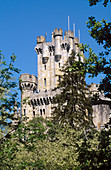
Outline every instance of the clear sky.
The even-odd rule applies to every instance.
[[[21,73],[28,73],[32,74],[37,75],[37,55],[34,49],[36,44],[36,40],[37,36],[44,35],[47,31],[47,41],[51,41],[51,34],[55,28],[62,28],[64,32],[68,29],[68,16],[70,16],[70,27],[73,31],[73,23],[75,23],[76,29],[76,37],[78,37],[79,28],[81,33],[80,38],[81,43],[89,44],[97,53],[99,48],[93,39],[89,36],[88,29],[86,26],[86,22],[89,16],[95,16],[99,20],[105,19],[109,21],[111,18],[111,6],[109,5],[105,9],[102,5],[102,2],[95,6],[89,7],[88,0],[0,0],[0,49],[7,59],[13,52],[17,57],[16,66],[21,69]]]

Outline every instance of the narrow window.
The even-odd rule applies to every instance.
[[[24,117],[26,114],[26,109],[24,109]]]
[[[59,84],[61,80],[61,79],[60,75],[59,78]]]
[[[35,111],[33,111],[33,117],[35,117]]]
[[[44,85],[46,88],[46,78],[44,78]]]
[[[45,109],[43,109],[43,113],[45,116]]]
[[[40,109],[40,114],[42,117],[42,109]]]
[[[46,65],[44,65],[44,70],[46,70]]]
[[[32,75],[29,75],[29,78],[32,78]]]
[[[60,67],[60,61],[59,63],[59,69]]]

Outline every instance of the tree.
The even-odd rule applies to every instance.
[[[84,170],[85,169],[92,169],[97,170],[95,169],[102,170],[107,169],[109,170],[111,166],[111,118],[110,121],[104,126],[107,128],[100,130],[102,131],[95,131],[95,133],[91,134],[93,136],[87,139],[89,140],[87,140],[84,138],[82,138],[82,141],[80,146],[78,146],[78,156],[77,160],[79,163],[79,167]]]
[[[111,92],[111,67],[110,69],[111,64],[111,60],[110,59],[108,60],[106,55],[110,55],[111,49],[111,22],[108,23],[107,21],[103,19],[102,21],[96,21],[95,17],[89,17],[89,21],[87,23],[88,28],[90,29],[89,34],[90,32],[91,37],[95,39],[99,45],[103,45],[103,51],[99,53],[99,57],[94,53],[92,49],[85,45],[82,49],[87,52],[89,49],[89,58],[85,60],[85,64],[86,72],[90,73],[90,77],[96,76],[101,73],[105,74],[105,75],[104,79],[100,82],[99,90],[104,92],[107,96],[111,98],[110,94]],[[82,144],[78,149],[79,154],[78,159],[79,160],[81,169],[110,169],[111,165],[111,117],[110,120],[105,126],[105,128],[100,131],[95,133],[96,135],[92,136],[93,141],[91,142],[94,142],[96,147],[94,149],[90,143],[90,140],[86,140],[85,138]],[[102,0],[89,0],[90,6],[96,5],[97,3],[101,1]],[[104,0],[102,4],[106,7],[109,1],[108,0]]]
[[[14,158],[15,154],[16,151],[17,153],[17,145],[15,145],[11,139],[12,133],[16,130],[16,126],[15,122],[17,119],[17,107],[18,103],[17,100],[17,96],[18,94],[16,90],[17,86],[17,82],[13,79],[15,73],[19,73],[20,70],[14,67],[14,63],[16,59],[16,56],[13,54],[10,58],[10,62],[11,63],[7,64],[3,55],[0,50],[0,134],[0,146],[1,144],[0,151],[0,157],[1,163],[0,161],[0,166],[4,168],[8,167],[10,168],[9,164],[10,160]],[[15,115],[16,113],[16,117]]]
[[[88,86],[85,81],[84,74],[85,74],[84,63],[76,60],[76,56],[75,52],[73,52],[67,63],[63,67],[61,71],[63,72],[62,80],[57,87],[53,90],[57,92],[57,95],[55,96],[53,101],[54,105],[53,109],[54,109],[52,114],[54,123],[55,122],[59,122],[60,124],[64,124],[64,123],[68,124],[73,127],[78,128],[87,128],[92,126],[93,125],[92,120],[92,111],[91,102],[89,99],[90,91],[89,93]]]
[[[43,124],[45,124],[45,120],[41,117],[37,117],[27,122],[22,122],[17,129],[16,132],[13,133],[13,139],[16,144],[18,147],[19,148],[17,153],[16,154],[14,159],[10,162],[12,168],[13,167],[16,169],[28,169],[32,168],[39,169],[44,169],[44,163],[41,157],[40,153],[42,149],[44,146],[44,141],[46,137],[46,132],[45,134],[46,128]]]
[[[109,1],[109,0],[88,0],[90,5],[91,6],[95,5],[99,2],[103,1],[103,5],[106,7]],[[110,2],[111,2],[111,1],[110,1]]]
[[[98,74],[103,73],[104,75],[104,77],[100,83],[99,89],[100,91],[104,91],[107,96],[111,98],[110,94],[111,92],[111,61],[110,57],[111,47],[111,22],[108,22],[104,19],[101,20],[103,21],[97,21],[94,16],[90,16],[92,17],[89,17],[89,21],[87,23],[87,27],[89,28],[89,32],[92,38],[94,38],[97,42],[98,44],[103,46],[103,51],[101,52],[100,50],[99,56],[96,62],[95,61],[95,66],[93,67],[93,71],[92,74],[90,70],[90,72],[94,77],[95,75],[93,73],[96,73],[96,77]],[[91,6],[96,5],[97,3],[101,1],[102,0],[89,0],[90,7]],[[104,7],[106,7],[108,3],[111,3],[107,0],[104,0],[103,3]]]
[[[0,127],[3,128],[5,127],[3,126],[8,126],[12,125],[12,122],[15,118],[14,113],[16,112],[17,114],[17,106],[18,104],[16,100],[17,100],[17,96],[18,94],[16,90],[15,90],[17,87],[17,83],[14,79],[14,77],[13,77],[15,73],[19,73],[20,70],[14,67],[14,63],[16,59],[16,56],[14,54],[9,58],[11,59],[9,64],[7,64],[3,55],[1,53],[0,58],[0,93],[1,91],[0,96]]]

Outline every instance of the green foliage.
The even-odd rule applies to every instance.
[[[100,50],[99,55],[99,56],[96,63],[93,64],[93,70],[92,74],[89,68],[89,70],[93,77],[99,75],[97,74],[103,73],[104,75],[104,77],[100,83],[99,90],[102,91],[103,91],[108,95],[106,96],[111,98],[110,94],[111,92],[111,63],[110,56],[109,56],[111,51],[111,22],[108,22],[104,19],[101,20],[103,21],[98,21],[94,18],[96,17],[91,16],[90,18],[89,16],[89,21],[87,23],[87,27],[89,28],[89,32],[92,38],[94,38],[98,44],[103,46],[103,51],[101,52]],[[89,0],[90,5],[96,5],[101,0]],[[104,5],[106,7],[109,1],[108,0],[104,0],[103,6]],[[109,61],[108,59],[109,58]]]
[[[19,104],[17,101],[17,96],[18,94],[16,90],[17,88],[17,84],[14,78],[15,73],[17,73],[18,74],[20,70],[14,67],[14,63],[16,59],[16,56],[13,54],[10,58],[10,63],[8,64],[6,63],[5,58],[1,52],[0,50],[0,146],[1,144],[0,151],[0,165],[3,169],[8,168],[10,169],[10,160],[13,160],[15,156],[15,154],[18,150],[18,149],[17,145],[13,142],[12,138],[12,134],[14,130],[15,131],[17,123],[17,108]]]
[[[110,3],[111,1],[109,0],[88,0],[90,5],[91,6],[95,5],[99,2],[103,1],[104,8],[105,7],[106,7],[109,1]]]
[[[110,42],[111,38],[111,31],[110,33],[111,27],[111,22],[107,23],[109,22],[106,22],[106,20],[102,19],[102,21],[96,21],[95,17],[89,17],[89,21],[87,23],[87,27],[90,28],[89,34],[90,32],[91,37],[95,39],[99,45],[102,44],[104,48],[106,51],[105,50],[105,55],[108,55],[111,50],[111,40]]]
[[[78,135],[77,135],[77,131],[76,131],[71,127],[67,125],[60,127],[60,125],[57,125],[55,130],[53,127],[55,135],[53,137],[49,135],[47,141],[44,141],[45,148],[42,151],[42,159],[44,160],[44,164],[47,170],[48,169],[55,169],[53,170],[60,169],[72,169],[77,167],[78,166],[78,162],[76,160],[78,155],[77,152],[77,148],[76,144],[77,140],[77,136],[78,136],[79,136],[81,132],[78,131]],[[56,126],[54,125],[53,125],[54,127]],[[51,132],[53,131],[52,129]]]
[[[97,169],[102,170],[107,169],[109,170],[111,166],[111,128],[107,129],[104,129],[99,132],[97,132],[92,135],[92,139],[90,138],[87,140],[83,138],[83,140],[82,145],[78,147],[78,158],[77,160],[79,161],[81,169],[89,169],[93,170],[92,169],[96,170]]]
[[[14,113],[16,110],[15,103],[16,105],[19,103],[16,103],[16,99],[18,94],[15,90],[16,87],[17,89],[17,84],[14,79],[13,76],[15,73],[19,73],[20,70],[14,67],[14,63],[16,59],[16,56],[13,54],[10,58],[10,62],[11,63],[7,64],[3,55],[1,53],[0,58],[0,93],[1,91],[0,96],[0,127],[3,128],[4,128],[4,126],[10,125],[12,120],[14,119]],[[10,121],[6,121],[9,119]]]
[[[60,169],[61,170],[65,169],[82,170],[110,169],[111,165],[111,119],[106,125],[106,129],[104,129],[99,132],[92,128],[93,127],[92,120],[92,111],[90,98],[87,97],[90,95],[85,79],[85,75],[89,73],[89,77],[94,77],[101,73],[106,75],[100,85],[100,90],[104,90],[104,92],[111,93],[111,72],[110,68],[111,64],[111,60],[107,61],[106,57],[111,50],[110,34],[111,24],[106,22],[106,20],[98,21],[94,17],[90,17],[87,24],[90,31],[90,35],[96,40],[98,44],[102,44],[105,51],[101,52],[98,57],[88,45],[79,45],[80,53],[76,54],[73,53],[66,65],[62,69],[63,77],[62,75],[62,80],[56,89],[57,94],[54,99],[54,103],[53,122],[49,120],[45,120],[41,117],[37,117],[28,122],[25,118],[20,119],[14,117],[14,111],[16,114],[18,103],[16,103],[17,94],[14,90],[18,86],[13,78],[14,73],[19,73],[18,69],[14,67],[15,55],[11,55],[11,63],[7,64],[2,54],[0,60],[0,108],[0,123],[1,127],[0,132],[0,169],[33,169],[37,170],[41,169],[52,170]],[[88,58],[84,59],[84,63],[79,59],[82,57],[84,52],[88,52]],[[91,6],[101,1],[99,0],[89,0]],[[107,5],[108,1],[104,1],[104,5]],[[22,102],[26,103],[27,99]],[[76,59],[78,57],[78,62]]]
[[[111,35],[111,31],[110,33],[111,27],[111,22],[107,23],[104,19],[101,21],[96,21],[95,17],[89,17],[89,22],[88,20],[87,25],[90,30],[89,32],[91,36],[92,37],[96,40],[99,45],[103,45],[103,49],[105,50],[99,53],[99,57],[94,53],[92,49],[88,48],[90,47],[86,45],[84,47],[82,44],[83,52],[89,52],[89,58],[85,58],[85,68],[87,73],[89,73],[89,77],[94,77],[101,73],[105,74],[105,78],[100,82],[99,90],[104,92],[108,94],[108,97],[110,97],[111,81],[111,61],[106,59],[106,56],[110,54],[111,48],[111,41],[110,43]],[[83,140],[82,145],[78,147],[78,155],[79,167],[84,170],[85,169],[101,169],[99,170],[107,169],[111,169],[111,123],[111,119],[106,126],[107,128],[104,129],[99,132],[93,133],[92,138],[83,138]],[[91,6],[96,4],[96,3],[101,1],[97,0],[89,0]],[[105,0],[103,5],[106,6],[109,0]]]
[[[69,57],[69,61],[66,64],[61,71],[63,72],[62,79],[57,88],[53,89],[57,92],[57,95],[55,96],[53,101],[55,105],[53,108],[54,109],[52,114],[53,116],[53,121],[55,122],[59,122],[61,125],[65,123],[68,124],[73,127],[78,128],[88,128],[92,126],[92,110],[91,103],[89,99],[90,91],[89,93],[88,87],[85,81],[84,75],[85,75],[84,63],[83,63],[79,60],[80,61],[76,61],[75,53],[73,52],[71,57]]]
[[[101,81],[100,83],[99,90],[103,92],[104,91],[108,96],[109,97],[111,96],[109,95],[111,91],[111,59],[107,60],[107,58],[105,57],[103,52],[100,53],[99,56],[96,54],[94,52],[88,45],[83,45],[83,43],[80,47],[82,52],[87,53],[88,53],[88,58],[85,58],[83,65],[84,70],[85,74],[88,74],[88,77],[91,78],[97,77],[98,75],[103,74],[104,76],[104,77]]]

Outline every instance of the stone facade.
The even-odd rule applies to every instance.
[[[21,80],[19,84],[20,86],[21,92],[22,110],[22,114],[28,116],[30,120],[31,119],[37,115],[40,115],[44,117],[50,117],[51,115],[51,108],[53,104],[52,101],[53,97],[56,93],[52,91],[53,88],[57,86],[57,85],[60,80],[60,76],[55,76],[58,75],[62,75],[62,72],[60,72],[60,68],[65,64],[73,49],[77,54],[79,51],[78,45],[79,43],[79,39],[73,36],[73,31],[69,30],[65,32],[64,39],[63,37],[63,33],[62,29],[58,29],[56,28],[52,34],[52,42],[46,42],[44,36],[37,37],[37,46],[36,44],[35,51],[37,52],[38,56],[38,79],[36,76],[28,74],[28,73],[23,74],[20,76],[20,80]],[[94,122],[97,127],[98,128],[102,126],[107,121],[109,117],[108,117],[110,110],[110,105],[108,102],[107,104],[103,102],[104,103],[98,104],[100,103],[96,104],[93,105],[94,114]],[[97,89],[95,84],[92,84],[91,88],[93,88],[90,90],[96,91]],[[23,103],[26,98],[27,100],[25,101],[29,101],[30,105],[26,102],[25,104]],[[84,59],[84,55],[80,59],[82,62]],[[103,115],[104,118],[99,118]],[[76,57],[78,61],[78,56],[76,56]],[[105,98],[103,101],[106,100]]]

